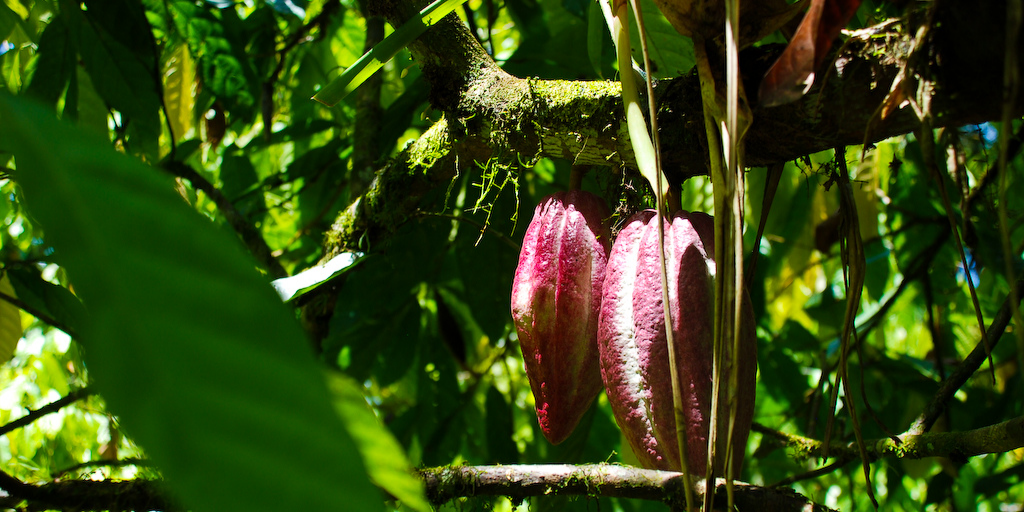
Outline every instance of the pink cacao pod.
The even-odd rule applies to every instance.
[[[641,464],[651,469],[681,470],[679,457],[662,298],[656,212],[644,211],[633,216],[619,233],[609,257],[600,318],[599,341],[602,375],[615,418]],[[677,368],[686,425],[688,466],[692,474],[705,475],[712,394],[712,366],[714,303],[714,223],[711,217],[702,213],[678,212],[665,225],[665,244],[670,306]],[[738,457],[736,468],[740,468],[754,409],[756,362],[756,343],[751,305],[747,298],[744,303],[739,366],[738,412],[734,440]],[[723,475],[728,412],[723,395],[716,453],[716,474]]]
[[[544,199],[537,207],[532,221],[525,234],[518,265],[513,282],[511,308],[534,397],[539,424],[545,437],[554,444],[565,441],[602,388],[596,339],[602,287],[610,244],[610,230],[602,221],[610,215],[607,208],[599,197],[584,191],[558,192]]]

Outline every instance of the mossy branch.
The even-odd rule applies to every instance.
[[[917,434],[906,433],[892,438],[865,440],[866,454],[872,461],[881,458],[919,459],[933,457],[945,457],[960,460],[975,456],[993,453],[1004,453],[1024,447],[1024,416],[1000,423],[967,431]],[[779,431],[755,423],[752,430],[772,438],[782,447],[793,450],[795,458],[805,460],[813,457],[820,453],[822,441]],[[842,460],[853,460],[861,458],[856,443],[832,442],[829,448],[830,457]]]
[[[457,498],[488,496],[507,496],[515,502],[530,497],[562,494],[591,497],[614,497],[661,501],[680,511],[683,507],[683,473],[607,464],[583,465],[454,466],[422,469],[420,473],[426,484],[429,499],[436,504],[442,504]],[[829,511],[827,507],[817,504],[789,489],[773,489],[745,484],[736,484],[735,490],[737,511],[781,512],[786,511]],[[721,496],[724,503],[725,479],[718,479],[715,494]],[[694,491],[699,499],[703,499],[704,485],[702,480]]]

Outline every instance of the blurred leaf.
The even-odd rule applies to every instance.
[[[5,40],[17,24],[23,20],[8,6],[4,2],[0,2],[0,40]]]
[[[873,243],[868,243],[865,248],[867,269],[865,277],[865,289],[870,299],[878,301],[884,296],[888,286],[891,273],[891,253],[885,244],[879,242]]]
[[[486,433],[489,458],[489,463],[496,464],[514,464],[518,462],[518,451],[513,438],[513,419],[511,406],[502,393],[496,387],[492,386],[487,390],[486,401]]]
[[[14,143],[19,183],[87,305],[93,320],[83,335],[89,348],[90,371],[111,408],[120,415],[123,425],[159,465],[171,487],[195,510],[380,509],[379,499],[368,480],[358,450],[333,411],[323,378],[311,356],[295,349],[306,343],[292,316],[255,269],[255,261],[240,249],[237,239],[188,209],[166,178],[136,161],[113,152],[104,141],[93,139],[58,123],[46,110],[11,98],[0,97],[3,136]],[[62,145],[46,144],[58,136]]]
[[[21,309],[6,300],[0,300],[0,363],[10,360],[24,331],[21,319]],[[17,298],[9,276],[6,271],[0,281],[0,293],[13,298]]]
[[[809,8],[787,47],[770,69],[762,81],[758,95],[762,105],[767,107],[780,105],[797,100],[809,89],[815,79],[815,73],[821,66],[832,43],[856,12],[860,4],[860,0],[811,0]]]
[[[14,267],[7,270],[7,274],[10,278],[18,297],[28,305],[48,314],[69,328],[76,333],[80,333],[86,319],[86,312],[79,299],[66,288],[47,282],[36,272],[21,268]]]
[[[88,71],[92,84],[105,102],[132,120],[128,129],[138,137],[136,150],[156,156],[158,140],[161,130],[159,112],[161,105],[153,41],[148,23],[138,3],[118,0],[114,2],[88,2],[90,8],[84,11],[65,10],[71,17],[67,22],[78,39],[78,47],[84,68]]]
[[[977,480],[974,488],[981,496],[988,497],[992,497],[1012,487],[1020,484],[1024,479],[1024,464],[1018,464],[1007,469],[991,475],[983,476]]]
[[[415,475],[402,448],[389,431],[383,427],[366,400],[357,383],[346,376],[335,372],[328,375],[329,386],[333,394],[336,410],[344,418],[347,431],[355,441],[368,469],[370,478],[379,487],[401,502],[401,506],[420,512],[431,512],[431,508],[425,497],[425,488],[422,480]]]
[[[243,215],[251,215],[264,204],[264,198],[255,189],[258,184],[258,175],[249,157],[242,151],[230,152],[226,151],[221,164],[220,171],[221,189],[223,193]]]
[[[32,79],[27,88],[26,93],[34,96],[48,104],[54,104],[64,92],[70,80],[76,76],[77,58],[77,50],[65,21],[66,15],[58,14],[51,21],[44,30],[40,38],[35,69],[32,75]],[[0,20],[4,9],[9,9],[0,1]],[[0,27],[0,34],[4,33]]]
[[[802,326],[789,320],[783,328],[778,338],[770,342],[766,342],[759,338],[758,355],[759,381],[775,400],[787,404],[800,400],[808,388],[808,377],[802,370],[801,366],[794,361],[789,350],[783,349],[797,344],[802,344],[807,342],[796,338],[801,338],[805,335],[817,345],[816,341]]]

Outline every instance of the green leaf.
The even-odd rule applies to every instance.
[[[1,136],[15,151],[18,181],[31,208],[93,317],[82,333],[90,372],[112,411],[120,416],[122,425],[158,465],[170,487],[191,510],[381,510],[379,495],[370,483],[358,449],[334,411],[320,368],[306,348],[308,343],[291,314],[256,270],[257,264],[232,235],[190,209],[175,192],[170,177],[112,150],[103,138],[91,138],[56,121],[47,109],[0,95]]]
[[[16,25],[22,22],[21,18],[4,2],[0,2],[0,40],[6,39]]]
[[[364,256],[360,253],[343,253],[322,264],[309,268],[294,276],[275,280],[271,283],[284,301],[289,301],[315,289],[325,282],[350,269],[363,260]]]
[[[166,58],[164,65],[164,82],[163,86],[164,100],[167,110],[167,117],[173,130],[173,134],[176,140],[180,140],[188,134],[189,130],[194,124],[195,95],[192,90],[195,85],[196,67],[187,46],[182,44],[177,46]]]
[[[335,398],[336,411],[345,419],[346,427],[350,435],[355,439],[369,471],[370,477],[373,482],[401,502],[402,507],[411,509],[418,512],[428,512],[432,510],[426,499],[423,481],[415,476],[401,446],[391,433],[381,423],[367,402],[357,383],[345,375],[336,372],[330,374],[329,383]]]
[[[141,36],[127,40],[108,18],[112,15],[105,9],[99,14],[93,8],[81,12],[67,11],[71,17],[66,21],[75,33],[82,62],[96,90],[109,105],[131,119],[129,131],[137,136],[137,150],[156,156],[161,127],[159,113],[161,102],[153,57],[151,37],[146,30],[142,31],[151,38],[148,53],[142,41],[148,40]],[[136,14],[120,22],[129,26],[136,22],[145,23],[145,16],[133,9],[126,9],[123,14]]]
[[[86,312],[79,299],[66,288],[45,281],[37,272],[28,270],[24,268],[9,268],[7,272],[18,298],[30,306],[42,312],[46,313],[76,334],[81,331],[81,327],[85,322]]]
[[[77,64],[77,49],[69,35],[69,29],[65,23],[65,16],[58,14],[44,30],[40,38],[35,69],[26,92],[48,103],[55,103],[63,93],[71,78],[75,76]],[[0,6],[1,11],[7,6]]]
[[[221,101],[234,119],[252,119],[258,98],[260,83],[252,61],[246,51],[242,23],[234,9],[218,10],[186,1],[176,1],[167,3],[177,28],[186,38],[191,55],[195,57],[199,64],[198,68],[204,89]]]
[[[23,334],[23,330],[19,308],[6,300],[0,300],[0,363],[8,361],[13,355],[19,340]],[[11,283],[9,276],[5,273],[0,282],[0,293],[16,299],[16,295]]]
[[[489,462],[500,464],[514,464],[518,462],[518,450],[513,437],[514,422],[511,406],[502,393],[492,385],[488,390],[485,401],[486,417],[486,433]]]
[[[659,78],[670,78],[686,74],[695,64],[695,59],[692,40],[679,34],[664,16],[652,0],[641,0],[641,7],[648,39],[650,58],[652,62],[652,76]],[[634,60],[639,63],[643,62],[639,40],[635,22],[630,24]]]
[[[436,0],[421,11],[418,16],[411,19],[365,54],[315,95],[314,99],[328,106],[334,106],[371,76],[400,51],[411,43],[430,27],[465,2],[467,0]]]

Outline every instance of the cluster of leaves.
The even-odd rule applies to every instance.
[[[308,99],[362,53],[369,23],[354,1],[3,0],[0,11],[0,162],[8,176],[1,184],[3,267],[23,305],[26,328],[13,357],[1,370],[0,424],[89,386],[100,391],[0,437],[3,471],[27,483],[65,478],[165,478],[186,503],[198,509],[379,509],[382,500],[371,481],[409,508],[425,510],[422,491],[407,468],[464,463],[629,462],[605,399],[601,396],[569,441],[552,447],[540,436],[507,305],[519,243],[533,205],[568,182],[568,162],[543,160],[528,168],[511,158],[464,165],[458,177],[423,200],[420,212],[330,287],[333,311],[325,336],[310,344],[257,269],[278,278],[274,269],[242,250],[263,242],[285,273],[294,274],[320,260],[322,232],[368,183],[353,160],[380,162],[432,124],[424,79],[405,51],[384,68],[377,103],[382,118],[372,155],[355,142],[360,105],[354,96],[329,109]],[[905,431],[955,364],[982,339],[965,280],[975,279],[984,319],[991,319],[1010,291],[994,198],[995,130],[1019,131],[1019,120],[1008,126],[981,125],[943,133],[941,162],[955,163],[944,174],[970,258],[962,264],[939,196],[913,136],[847,150],[868,265],[851,390],[868,439]],[[766,172],[750,171],[746,225],[768,218],[751,290],[760,329],[757,421],[773,429],[822,438],[845,301],[836,225],[835,155],[822,153],[787,165],[770,212],[760,204]],[[472,0],[459,12],[504,69],[519,76],[577,79],[613,78],[613,52],[596,4],[580,0]],[[875,462],[869,484],[855,464],[792,485],[815,501],[847,510],[871,507],[862,486],[871,485],[885,509],[998,509],[1001,503],[1024,503],[1019,452],[968,459]],[[1019,352],[1009,333],[993,352],[994,376],[980,373],[963,388],[939,424],[943,430],[967,430],[1021,415]],[[743,480],[768,485],[820,466],[754,434]],[[678,76],[693,65],[692,51],[663,18],[650,16],[657,77]],[[622,500],[545,497],[530,508],[632,510],[662,506]],[[626,177],[595,169],[583,184],[615,205],[635,187]],[[697,177],[684,184],[684,208],[710,212],[710,184]],[[863,2],[854,25],[866,25],[894,9],[888,2]],[[1011,159],[1008,197],[1024,197],[1021,157]],[[477,498],[468,504],[508,509],[509,500]],[[237,236],[239,220],[255,229],[261,242]],[[840,423],[839,440],[852,441],[852,426]],[[1011,210],[1011,226],[1018,226],[1021,212]],[[1021,231],[1010,240],[1020,254]]]

